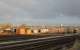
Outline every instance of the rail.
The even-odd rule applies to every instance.
[[[15,50],[13,49],[17,50],[15,49],[20,50],[24,50],[22,49],[27,50],[39,50],[44,49],[50,47],[55,47],[53,48],[60,46],[60,47],[63,46],[67,46],[67,47],[73,44],[74,44],[76,37],[76,35],[79,35],[77,34],[73,35],[68,35],[60,36],[52,37],[54,36],[41,38],[33,39],[26,40],[14,41],[6,42],[0,43],[0,50]]]

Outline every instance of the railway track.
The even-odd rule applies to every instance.
[[[74,44],[75,40],[75,35],[71,35],[73,36],[62,36],[52,37],[54,36],[40,38],[32,39],[27,39],[29,40],[25,39],[27,40],[21,40],[10,42],[5,42],[0,44],[0,50],[38,50],[45,49],[50,47],[54,47],[55,48],[59,46],[62,47],[60,46],[64,46],[68,47],[73,44]]]

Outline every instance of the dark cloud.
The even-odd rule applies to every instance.
[[[41,21],[41,22],[45,20],[46,21],[51,21],[49,20],[53,21],[51,20],[56,21],[61,21],[61,22],[65,19],[67,18],[68,21],[69,18],[69,21],[72,17],[72,20],[74,16],[76,19],[74,19],[75,22],[78,18],[79,20],[80,12],[80,0],[0,0],[0,16],[9,16],[7,15],[11,16],[15,16],[17,19],[17,21],[23,21],[25,19],[27,21],[31,21],[29,20],[36,21]],[[14,22],[15,17],[13,20]],[[63,23],[67,22],[68,23],[67,21],[64,22]]]
[[[69,15],[69,16],[80,16],[80,1],[79,0],[1,0],[2,2],[1,2],[2,3],[1,6],[5,6],[3,9],[1,9],[2,10],[1,12],[3,11],[3,12],[5,11],[6,14],[8,11],[10,11],[10,14],[12,10],[14,12],[14,10],[17,11],[16,8],[19,8],[29,13],[31,15],[35,17],[50,17],[51,16],[52,17],[52,16],[55,16],[60,14]],[[4,8],[6,8],[5,10]],[[8,9],[6,10],[6,9]],[[3,4],[3,5],[2,4]],[[4,11],[3,10],[4,10]],[[4,13],[3,14],[4,14]]]

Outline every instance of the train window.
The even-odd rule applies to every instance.
[[[40,33],[41,31],[42,30],[37,31]]]

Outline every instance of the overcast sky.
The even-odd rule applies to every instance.
[[[17,23],[17,24],[20,23],[25,23],[28,24],[26,23],[31,24],[62,24],[60,23],[65,24],[80,24],[80,0],[0,0],[0,23],[6,22]]]

